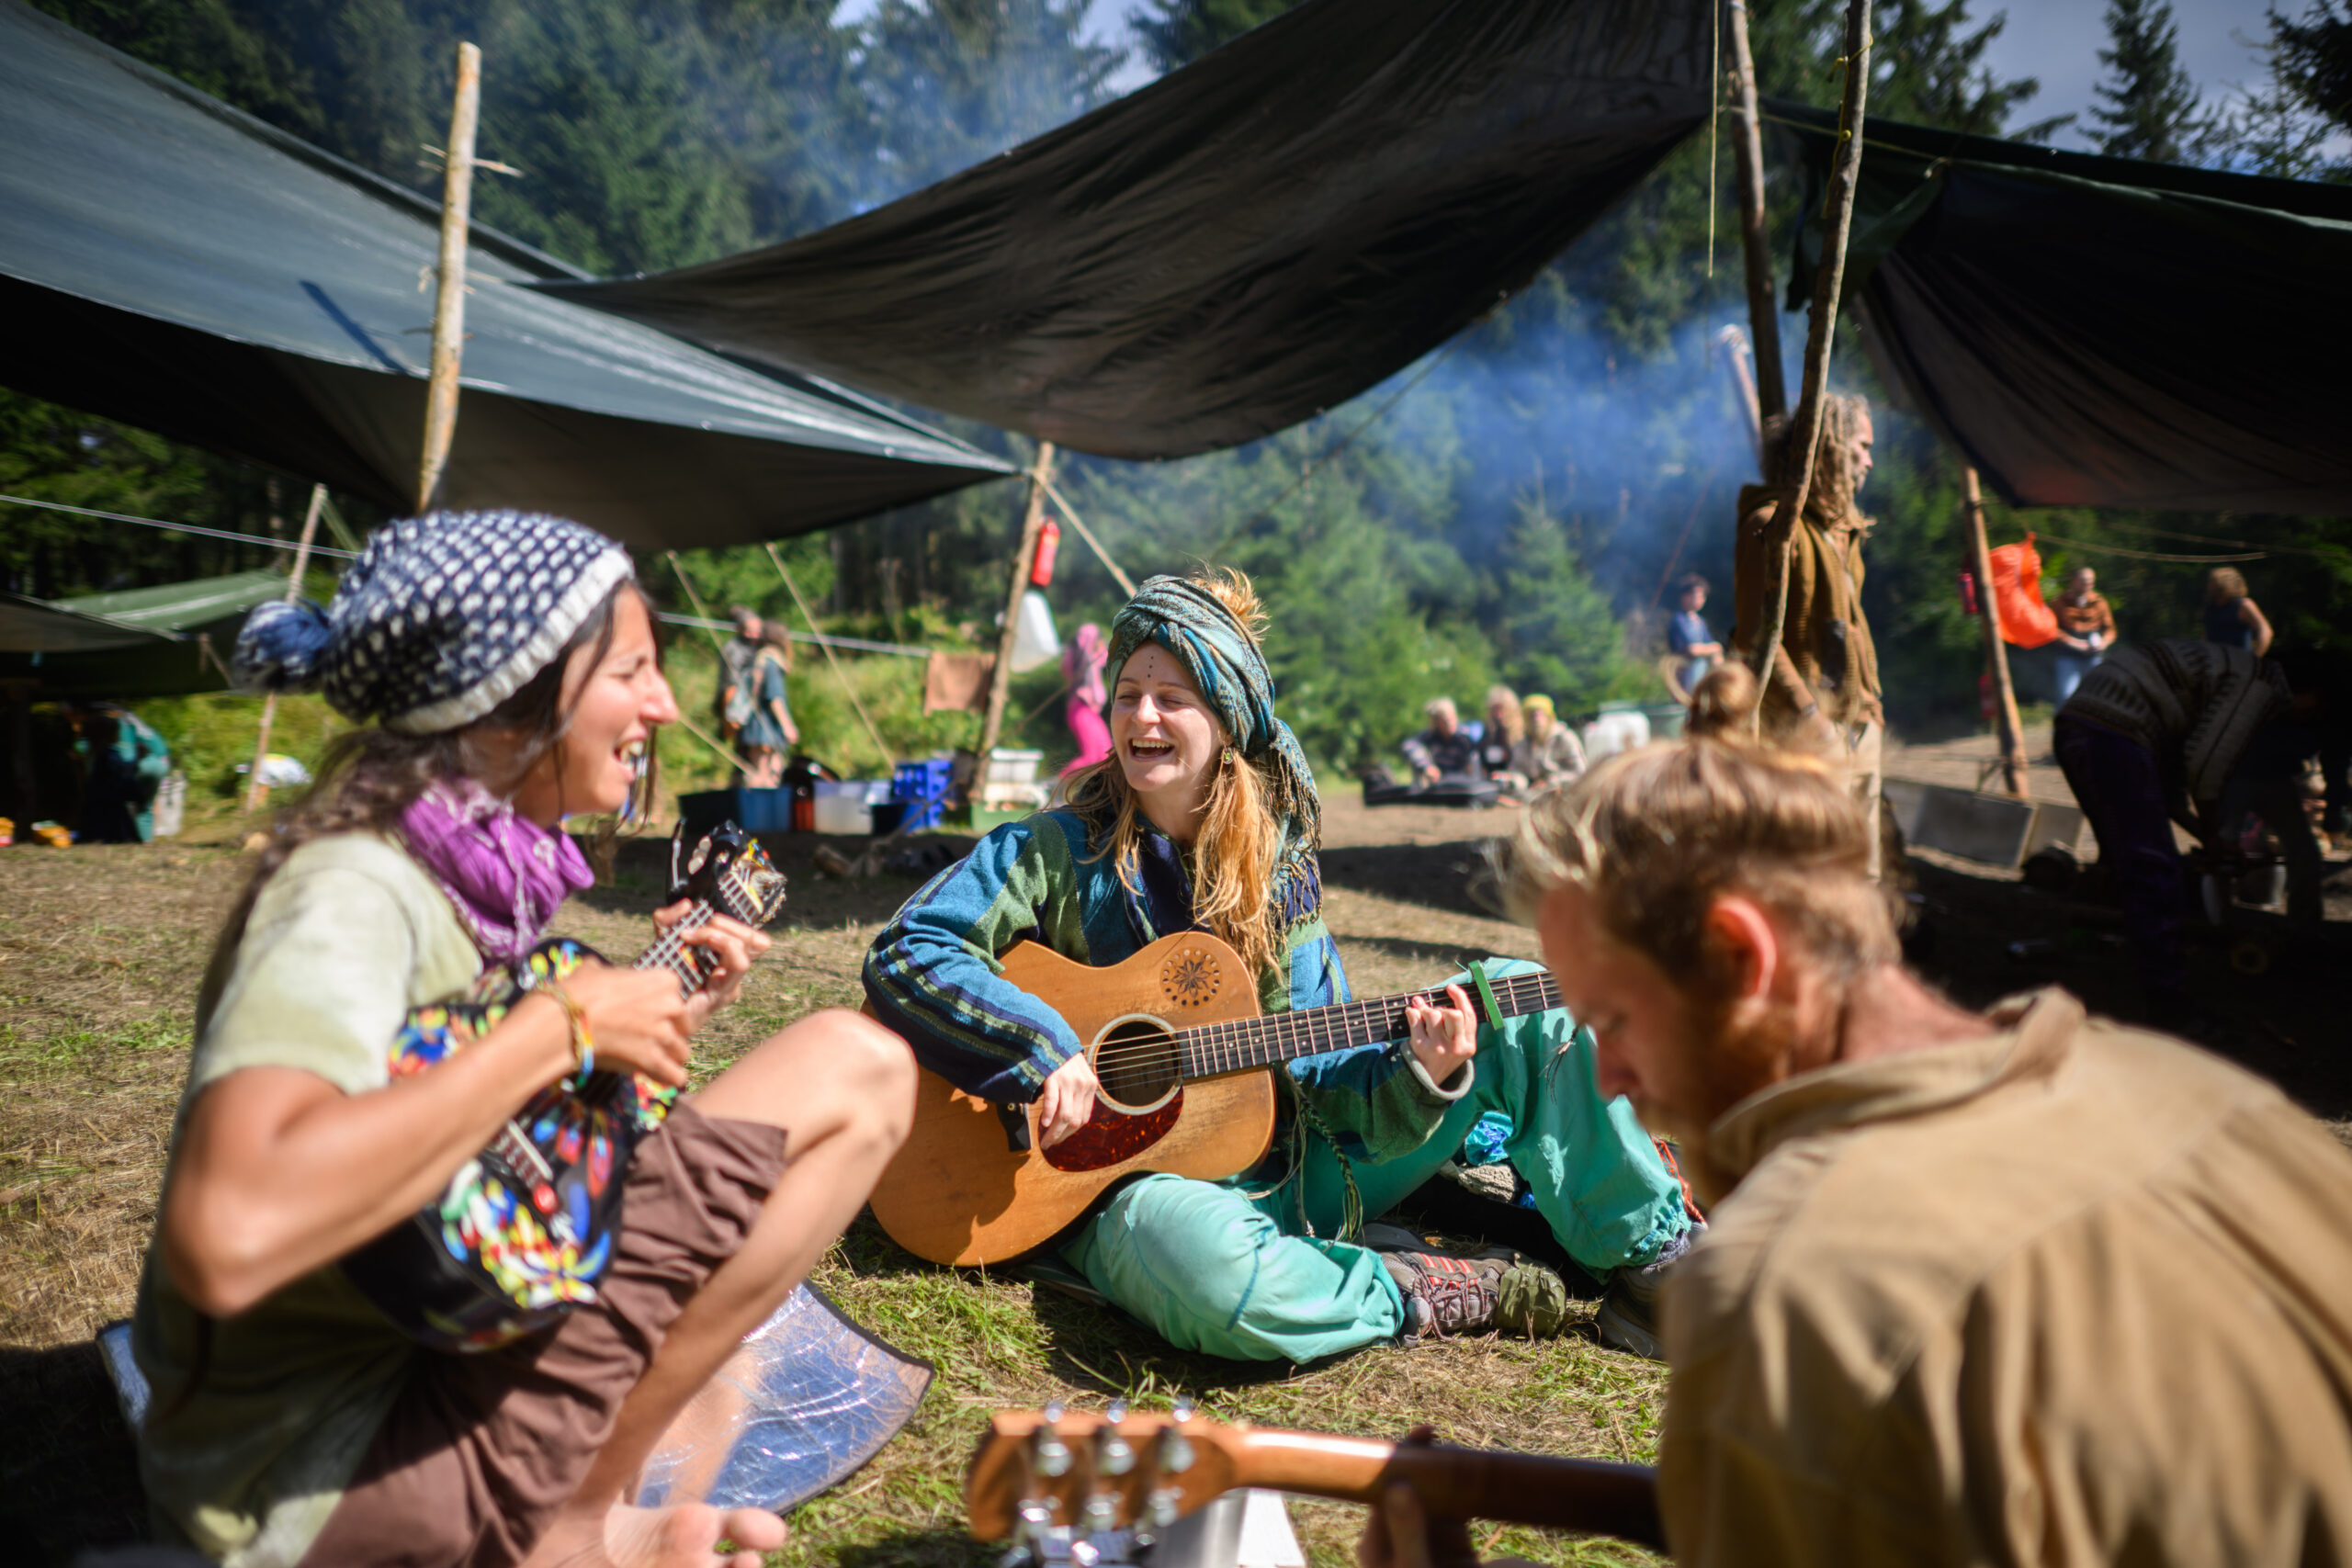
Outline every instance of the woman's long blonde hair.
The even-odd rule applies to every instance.
[[[1815,461],[1805,508],[1806,515],[1825,524],[1841,521],[1853,510],[1860,480],[1855,446],[1861,422],[1870,415],[1869,400],[1858,394],[1824,392],[1821,426],[1815,448]],[[1764,431],[1767,468],[1774,483],[1793,484],[1795,476],[1788,450],[1792,416],[1782,414],[1767,421]]]
[[[1243,758],[1227,738],[1194,848],[1193,913],[1198,923],[1234,949],[1254,975],[1273,967],[1281,954],[1283,933],[1272,896],[1275,868],[1283,848],[1283,825],[1273,818],[1260,765]],[[1108,854],[1124,886],[1136,893],[1137,849],[1142,814],[1116,754],[1074,776],[1069,790],[1069,807],[1088,821],[1101,855]],[[1268,619],[1248,577],[1232,569],[1206,569],[1190,580],[1222,604],[1255,644]]]

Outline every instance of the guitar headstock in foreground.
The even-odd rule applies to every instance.
[[[966,1498],[970,1529],[981,1540],[1010,1540],[1015,1551],[1039,1561],[1065,1556],[1079,1568],[1117,1562],[1186,1515],[1236,1487],[1263,1487],[1370,1505],[1399,1480],[1413,1484],[1433,1515],[1507,1520],[1623,1538],[1663,1549],[1652,1473],[1647,1467],[1221,1424],[1198,1418],[1187,1400],[1166,1416],[1131,1414],[1122,1400],[1102,1414],[1067,1411],[1057,1404],[1040,1412],[1002,1411],[994,1416],[967,1473]]]

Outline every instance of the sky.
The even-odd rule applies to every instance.
[[[2107,41],[2103,20],[2107,0],[2028,0],[2002,6],[1976,0],[1970,11],[1980,19],[2006,11],[2009,22],[1988,53],[1988,62],[2001,76],[2035,75],[2043,91],[2021,112],[2025,122],[2071,111],[2082,115],[2092,104],[2092,87],[2103,70],[2096,55]],[[2256,85],[2263,73],[2260,60],[2240,39],[2263,37],[2268,0],[2173,0],[2181,62],[2210,104],[2229,94],[2232,85]],[[1145,0],[1095,0],[1086,22],[1089,36],[1121,45],[1131,44],[1127,19],[1145,7]],[[1139,58],[1132,58],[1113,85],[1128,92],[1150,80],[1152,72]],[[871,10],[874,0],[845,0],[841,15],[849,18]],[[2078,129],[2058,136],[2059,145],[2079,148],[2088,145]],[[2288,0],[2282,8],[2292,14],[2302,8],[2297,0]]]

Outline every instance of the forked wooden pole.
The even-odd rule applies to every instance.
[[[1009,695],[1012,658],[1017,637],[1019,616],[1023,596],[1028,589],[1043,521],[1056,451],[1053,442],[1041,442],[1030,480],[1023,526],[1014,555],[1002,632],[991,678],[989,697],[978,748],[981,778],[986,776],[988,757],[998,742]]]
[[[464,331],[464,308],[470,197],[479,109],[481,51],[473,43],[458,44],[456,87],[446,163],[429,385],[416,501],[419,513],[432,509],[445,472],[456,426]]]
[[[1979,611],[1989,664],[1996,690],[1996,717],[2003,778],[2007,792],[2019,798],[2029,797],[2027,761],[2019,716],[1992,590],[1989,547],[1979,477],[1973,465],[1962,465],[1963,491],[1973,571],[1978,586]]]
[[[1742,245],[1761,417],[1770,418],[1785,412],[1785,384],[1767,229],[1763,168],[1757,87],[1745,0],[1727,0],[1735,79],[1736,139],[1736,171],[1741,210]]]
[[[314,484],[292,566],[286,597],[288,602],[300,597],[311,547],[326,502],[326,486]],[[266,787],[263,781],[263,766],[268,753],[277,694],[266,694],[259,723],[257,740],[244,805],[246,811],[257,810],[266,801]]]
[[[1770,567],[1769,618],[1754,650],[1754,669],[1760,682],[1769,679],[1780,649],[1787,612],[1792,533],[1808,501],[1824,414],[1824,399],[1859,175],[1869,74],[1871,0],[1849,0],[1842,65],[1846,75],[1839,119],[1839,141],[1833,152],[1822,254],[1816,269],[1800,400],[1792,420],[1783,462],[1794,464],[1794,474],[1778,476],[1787,493],[1771,523],[1764,554]]]

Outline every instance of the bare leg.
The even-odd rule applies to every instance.
[[[679,1411],[797,1285],[862,1207],[882,1170],[906,1136],[912,1111],[914,1062],[903,1042],[869,1018],[832,1010],[803,1020],[760,1046],[692,1099],[704,1116],[765,1122],[786,1130],[788,1164],[741,1250],[719,1269],[680,1314],[642,1378],[622,1404],[614,1431],[576,1495],[533,1552],[526,1568],[616,1563],[705,1568],[723,1562],[758,1568],[758,1551],[782,1543],[782,1521],[760,1510],[719,1511],[697,1506],[650,1511],[624,1506],[624,1491]],[[713,1549],[721,1535],[750,1550],[723,1559]]]

